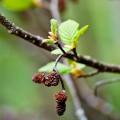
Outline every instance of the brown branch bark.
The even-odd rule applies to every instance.
[[[28,32],[23,30],[20,28],[16,26],[5,18],[3,14],[0,13],[0,23],[8,29],[8,32],[26,40],[31,43],[37,46],[45,49],[49,51],[51,51],[57,48],[56,47],[56,46],[45,43],[42,43],[42,40],[45,39],[39,36],[35,35],[34,35]],[[64,57],[68,58],[77,62],[82,63],[88,66],[96,69],[102,72],[109,72],[116,73],[120,73],[120,65],[116,65],[108,64],[97,61],[97,60],[86,57],[87,56],[78,55],[78,56],[77,58],[74,54],[68,53],[64,56]]]
[[[0,15],[0,23],[7,28],[8,32],[9,33],[19,37],[37,46],[45,49],[49,51],[51,51],[57,48],[53,45],[48,44],[44,43],[42,43],[42,40],[45,38],[35,35],[34,35],[16,26],[8,20],[7,20],[3,14],[1,12]]]

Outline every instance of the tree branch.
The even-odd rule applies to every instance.
[[[100,72],[101,71],[97,70],[90,73],[86,74],[83,74],[77,77],[77,78],[81,78],[84,77],[84,78],[93,76],[99,74]]]
[[[96,82],[95,86],[94,91],[95,96],[97,96],[98,92],[98,88],[103,86],[109,84],[117,82],[120,82],[120,78],[116,78],[112,79],[106,80],[101,80],[97,82]]]
[[[20,28],[16,26],[12,23],[7,20],[4,16],[4,15],[0,13],[0,23],[8,29],[8,32],[17,36],[24,39],[25,40],[32,43],[33,44],[37,46],[45,49],[49,51],[51,51],[57,48],[55,47],[57,46],[46,44],[48,43],[42,43],[42,40],[45,39],[39,36],[37,36],[25,31]],[[77,62],[84,64],[88,66],[96,69],[102,72],[109,72],[116,73],[120,73],[120,65],[116,65],[108,64],[97,61],[97,60],[86,57],[87,56],[78,55],[78,56],[77,58],[74,54],[68,53],[64,56],[64,57],[68,58]]]
[[[45,49],[49,51],[51,51],[57,48],[56,47],[56,46],[44,43],[42,43],[42,40],[45,38],[35,35],[34,35],[16,26],[8,20],[6,19],[2,13],[0,13],[0,23],[7,28],[8,32],[9,33],[19,37],[37,46]]]

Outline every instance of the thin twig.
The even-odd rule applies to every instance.
[[[66,53],[59,42],[57,40],[56,43],[55,43],[63,53],[65,56]]]
[[[59,55],[56,60],[54,66],[53,71],[57,72],[60,78],[61,83],[62,87],[62,89],[65,93],[65,88],[63,80],[56,67],[58,62],[63,56],[64,55]]]
[[[77,77],[80,78],[84,77],[84,78],[93,76],[99,74],[100,72],[101,71],[97,70],[95,71],[94,71],[90,73],[86,74],[83,74],[81,75]]]
[[[42,42],[44,38],[43,38],[39,36],[37,36],[27,32],[16,26],[12,23],[7,20],[3,15],[3,14],[0,13],[0,23],[8,29],[9,33],[13,34],[28,41],[29,42],[30,42],[35,45],[39,47],[41,47],[49,51],[56,50],[54,49],[58,48],[53,45],[48,44],[46,43],[42,43]],[[93,68],[97,69],[102,72],[109,72],[116,73],[120,73],[120,65],[115,65],[103,63],[98,61],[94,59],[89,58],[85,56],[79,55],[77,59],[75,55],[70,53],[66,53],[66,55],[64,57],[68,58],[72,60],[86,65]]]
[[[58,61],[63,57],[62,53],[61,55],[59,55],[55,61],[55,63],[53,69],[56,68]]]
[[[78,58],[77,51],[76,53],[76,48],[74,48],[73,51],[74,55]]]
[[[103,86],[109,84],[113,83],[118,82],[120,81],[120,78],[113,78],[115,79],[105,80],[101,80],[97,82],[96,82],[95,86],[94,91],[95,96],[97,96],[98,90],[98,88]]]

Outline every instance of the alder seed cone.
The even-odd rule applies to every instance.
[[[59,103],[56,105],[56,109],[57,113],[59,116],[63,115],[66,109],[66,105],[64,101],[63,103]]]
[[[50,73],[50,74],[46,76],[44,84],[49,87],[50,86],[57,86],[59,83],[60,78],[58,73],[54,72]]]
[[[39,83],[41,83],[45,81],[45,74],[43,73],[39,73],[35,75],[34,75],[32,79],[33,82],[41,84]]]
[[[56,93],[54,97],[56,101],[57,104],[56,107],[57,114],[60,116],[63,115],[66,109],[66,104],[65,103],[67,99],[67,94],[64,92],[59,92],[57,93]]]
[[[64,92],[59,92],[55,94],[55,97],[56,103],[62,103],[66,101],[67,99],[67,94]]]

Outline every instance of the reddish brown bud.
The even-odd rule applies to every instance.
[[[56,103],[62,103],[66,101],[67,100],[67,96],[65,92],[59,92],[55,94],[55,97]]]
[[[66,9],[66,1],[64,0],[58,0],[59,7],[59,11],[62,12]]]
[[[49,87],[50,86],[57,86],[59,82],[60,78],[58,74],[55,72],[54,72],[50,73],[50,74],[46,76],[44,84]]]
[[[37,83],[41,83],[45,81],[45,74],[43,73],[39,73],[35,75],[34,75],[32,79],[33,82]]]
[[[66,105],[64,101],[63,103],[59,103],[56,105],[56,109],[57,113],[59,116],[63,115],[66,109]]]

